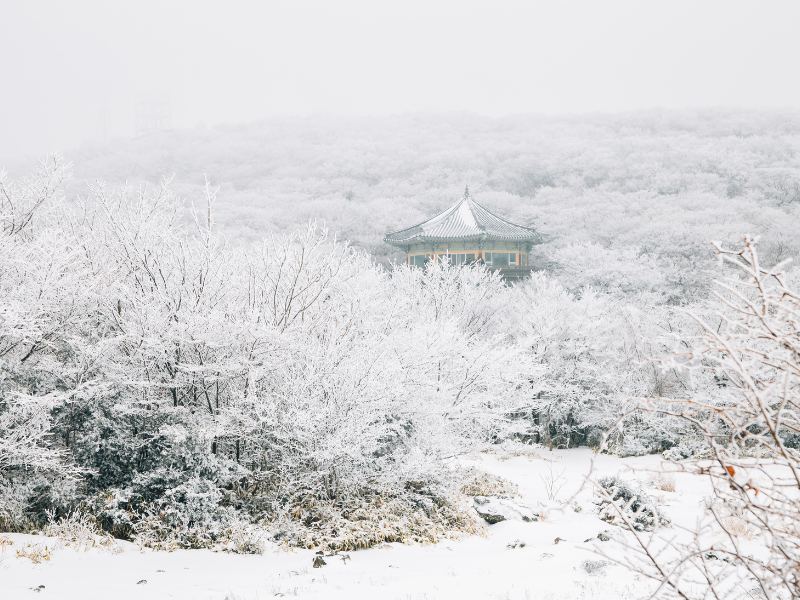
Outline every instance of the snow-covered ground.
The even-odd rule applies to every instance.
[[[325,567],[311,568],[315,552],[274,548],[263,555],[233,555],[200,550],[171,552],[143,551],[131,544],[120,544],[116,552],[95,549],[82,552],[62,547],[57,539],[16,534],[2,534],[0,546],[0,600],[40,597],[68,600],[180,599],[185,600],[262,600],[267,598],[436,600],[453,598],[490,600],[599,599],[619,600],[638,597],[648,584],[620,566],[603,564],[595,548],[614,554],[623,548],[613,540],[601,543],[595,536],[606,529],[618,538],[622,532],[598,519],[591,486],[581,486],[593,462],[593,476],[621,473],[625,478],[642,482],[651,494],[662,497],[666,514],[676,523],[693,524],[707,489],[703,479],[690,475],[676,475],[674,493],[657,489],[652,480],[662,467],[659,456],[623,459],[596,455],[585,449],[561,451],[541,450],[537,456],[479,455],[469,461],[476,466],[517,483],[522,501],[543,515],[537,523],[511,520],[487,526],[485,537],[474,536],[427,546],[390,545],[349,554],[349,560],[328,556]],[[49,548],[50,559],[37,564],[16,554],[19,550]],[[558,492],[555,501],[548,489]]]

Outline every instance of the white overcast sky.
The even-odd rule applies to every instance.
[[[516,113],[567,113],[655,108],[710,107],[799,108],[800,5],[799,1],[669,0],[436,1],[264,0],[258,2],[141,0],[0,0],[0,157],[68,149],[84,142],[133,133],[137,104],[154,101],[170,106],[173,127],[245,121],[284,114],[378,114],[423,111],[467,111],[493,115]]]

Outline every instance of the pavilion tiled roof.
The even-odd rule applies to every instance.
[[[496,215],[473,200],[467,187],[461,200],[443,212],[419,224],[399,231],[387,234],[384,239],[386,243],[400,247],[419,242],[481,241],[506,241],[536,243],[541,241],[541,235],[533,229],[512,223]]]

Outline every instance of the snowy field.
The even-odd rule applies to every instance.
[[[558,451],[541,450],[536,456],[480,455],[470,460],[475,466],[516,483],[522,501],[543,515],[538,522],[508,520],[486,527],[485,537],[474,536],[427,546],[390,545],[349,554],[349,560],[328,556],[326,566],[312,569],[313,551],[273,548],[263,555],[233,555],[200,550],[170,552],[144,551],[131,544],[120,544],[114,551],[94,549],[82,552],[63,547],[58,540],[41,536],[2,534],[0,546],[0,599],[5,600],[38,597],[71,600],[181,599],[186,600],[258,600],[267,598],[436,600],[449,598],[515,600],[620,599],[640,597],[650,584],[619,566],[607,564],[597,550],[612,555],[621,553],[621,530],[598,519],[592,488],[583,483],[591,468],[595,477],[614,473],[642,483],[647,492],[661,499],[665,513],[677,524],[693,525],[707,487],[705,480],[691,475],[674,475],[675,492],[665,491],[655,484],[662,464],[659,456],[622,459],[610,456],[597,456],[585,449]],[[20,550],[50,550],[50,558],[37,564],[17,554]],[[607,530],[613,539],[601,543],[596,535]]]

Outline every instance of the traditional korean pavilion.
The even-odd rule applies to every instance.
[[[458,265],[481,261],[490,268],[499,270],[504,278],[511,280],[522,278],[530,273],[529,255],[533,245],[541,242],[541,236],[533,229],[512,223],[493,213],[473,200],[467,188],[459,201],[443,212],[417,225],[386,235],[383,241],[406,252],[407,265],[424,266],[428,261],[447,256],[451,264]]]

